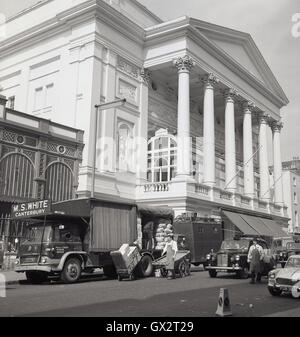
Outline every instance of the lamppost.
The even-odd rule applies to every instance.
[[[93,155],[92,176],[92,181],[91,198],[95,198],[95,181],[96,161],[96,157],[97,137],[98,115],[99,112],[105,110],[122,106],[126,103],[126,99],[120,99],[113,101],[109,102],[100,104],[99,105],[95,105],[95,110],[96,118],[94,126],[94,134],[93,151]]]

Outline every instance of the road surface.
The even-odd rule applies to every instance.
[[[0,298],[0,316],[61,316],[140,317],[210,317],[215,315],[220,288],[224,287],[228,288],[233,316],[241,317],[273,315],[278,316],[282,315],[286,312],[291,313],[295,316],[300,316],[300,299],[295,299],[289,296],[273,297],[269,294],[266,285],[266,278],[260,284],[250,285],[249,280],[240,280],[231,275],[221,274],[215,279],[210,278],[207,272],[196,268],[189,277],[170,280],[155,277],[133,281],[126,281],[108,280],[103,276],[93,279],[86,279],[77,284],[67,285],[57,282],[49,284],[38,285],[24,284],[7,286],[7,298]]]

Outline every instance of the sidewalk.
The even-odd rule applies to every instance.
[[[24,281],[26,280],[26,276],[25,273],[19,273],[12,271],[4,271],[0,270],[0,274],[4,275],[6,281],[6,285],[18,284],[21,282],[19,281]]]

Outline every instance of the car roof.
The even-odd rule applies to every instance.
[[[292,255],[288,258],[300,258],[300,255],[298,255],[294,254],[296,255]]]

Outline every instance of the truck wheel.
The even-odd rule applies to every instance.
[[[27,271],[26,273],[26,277],[29,282],[33,284],[40,284],[46,281],[47,279],[47,273],[43,272],[35,271]]]
[[[108,265],[103,267],[103,272],[106,277],[110,279],[116,279],[118,275],[117,274],[115,267],[112,265]]]
[[[65,283],[74,283],[78,281],[81,275],[81,265],[80,261],[76,258],[70,258],[65,262],[63,270],[61,274],[61,280]]]
[[[216,278],[217,276],[217,271],[215,270],[209,270],[209,274],[211,278]]]
[[[268,286],[268,289],[269,291],[272,296],[280,296],[282,292],[280,289],[277,289],[273,287]]]
[[[243,270],[236,271],[238,272],[236,274],[238,278],[243,279],[247,279],[249,276],[249,270],[246,266],[244,269],[243,267]]]
[[[144,255],[141,260],[139,264],[139,274],[143,277],[150,277],[153,273],[153,269],[152,258],[148,255]]]

